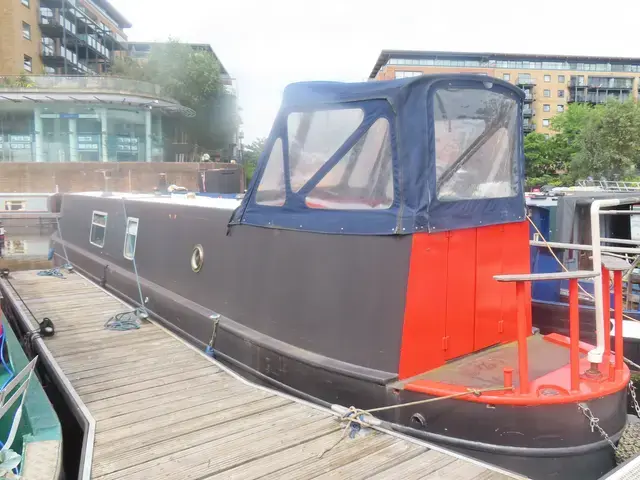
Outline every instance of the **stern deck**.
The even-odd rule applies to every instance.
[[[419,440],[376,428],[367,435],[353,439],[345,438],[320,458],[319,454],[342,438],[343,428],[332,411],[244,380],[155,323],[144,323],[139,330],[121,331],[106,330],[103,325],[113,315],[132,308],[78,274],[65,274],[65,279],[38,276],[36,270],[12,273],[9,280],[0,279],[0,287],[18,316],[32,328],[37,327],[25,304],[38,319],[49,316],[55,325],[55,336],[34,342],[52,359],[51,363],[64,377],[73,394],[95,426],[95,436],[85,433],[84,478],[107,480],[123,479],[204,478],[360,478],[409,479],[413,478],[504,479],[521,477]]]

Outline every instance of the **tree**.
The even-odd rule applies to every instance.
[[[640,165],[640,107],[632,100],[622,103],[616,100],[612,100],[591,110],[585,125],[577,137],[578,148],[571,166],[572,174],[584,177],[626,178],[632,175]]]
[[[580,134],[594,113],[594,108],[592,105],[583,103],[571,103],[563,113],[555,116],[551,119],[551,128],[559,135],[563,138],[567,145],[571,145],[575,152],[578,148],[577,142]]]
[[[173,38],[166,43],[157,44],[153,46],[146,61],[137,61],[128,57],[116,59],[111,68],[112,75],[150,82],[160,86],[162,94],[197,112],[195,118],[179,119],[179,127],[188,133],[190,143],[194,143],[206,149],[217,150],[227,150],[233,142],[239,121],[235,108],[235,97],[226,94],[220,77],[220,65],[215,56],[206,52],[194,50],[190,45],[181,43]]]
[[[527,187],[534,187],[546,185],[553,185],[557,186],[562,185],[565,181],[565,175],[568,164],[567,156],[564,151],[564,143],[563,139],[553,137],[546,139],[544,135],[536,133],[531,133],[525,136],[524,143],[525,161],[526,183]]]
[[[243,160],[247,182],[248,183],[250,181],[257,166],[260,156],[264,150],[266,142],[266,138],[258,138],[250,144],[244,147],[243,156]]]

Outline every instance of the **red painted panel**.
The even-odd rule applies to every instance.
[[[476,228],[450,231],[448,254],[446,335],[448,338],[448,347],[444,353],[447,360],[473,352],[474,347],[473,335],[475,319],[475,300],[476,278],[474,272],[476,264]]]
[[[429,370],[443,364],[445,360],[442,342],[445,336],[446,306],[447,265],[448,235],[444,232],[435,234],[413,234],[407,291],[399,369],[399,378],[406,378]]]
[[[431,234],[423,233],[413,235],[399,367],[399,378],[406,378],[440,366],[447,360],[482,349],[497,343],[515,340],[517,335],[515,285],[497,283],[492,276],[503,273],[526,273],[530,271],[527,222]],[[531,322],[530,303],[530,288],[527,287],[527,312],[529,327]]]
[[[502,287],[492,276],[502,273],[503,250],[502,243],[504,232],[504,225],[483,227],[477,229],[477,247],[476,282],[476,303],[474,341],[474,349],[478,350],[500,342],[500,331],[504,326],[501,322]]]

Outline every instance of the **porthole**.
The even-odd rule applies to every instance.
[[[196,273],[200,271],[203,265],[204,259],[204,254],[202,245],[199,244],[194,247],[191,258],[191,266],[192,270]]]

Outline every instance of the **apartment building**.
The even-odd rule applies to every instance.
[[[126,49],[126,36],[123,30],[132,26],[107,0],[0,0],[0,75],[37,74],[86,75],[99,74],[106,71],[113,58],[114,52]]]
[[[383,50],[370,74],[370,80],[385,80],[418,76],[424,74],[457,72],[487,75],[505,80],[522,88],[526,93],[523,122],[525,133],[534,131],[547,135],[552,134],[550,123],[552,117],[566,109],[569,103],[578,102],[595,104],[603,103],[612,98],[624,101],[630,98],[638,99],[640,68],[640,58],[602,57],[553,55],[421,51]]]

